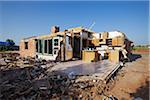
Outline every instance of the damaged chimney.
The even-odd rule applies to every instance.
[[[52,26],[51,28],[51,32],[54,33],[60,32],[59,31],[59,27],[57,26]]]

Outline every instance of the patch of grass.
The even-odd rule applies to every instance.
[[[149,50],[148,45],[136,45],[138,46],[134,46],[133,49],[134,50]]]
[[[149,48],[147,47],[133,47],[133,50],[149,50]]]

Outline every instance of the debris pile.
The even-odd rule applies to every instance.
[[[60,94],[64,93],[66,89],[65,89],[70,83],[70,82],[67,78],[63,76],[64,77],[57,75],[48,75],[46,76],[45,70],[41,68],[23,68],[19,69],[5,71],[1,71],[1,75],[2,77],[0,82],[1,92],[0,98],[3,100],[8,99],[45,99],[51,98],[55,96],[56,98],[58,94]]]
[[[41,100],[58,99],[62,99],[64,100],[72,98],[73,99],[93,99],[97,96],[100,96],[107,88],[106,89],[106,84],[98,80],[88,80],[86,81],[81,79],[81,76],[77,76],[72,73],[71,73],[67,75],[65,73],[56,71],[49,72],[49,71],[53,66],[57,64],[56,62],[41,60],[33,58],[20,58],[18,55],[14,56],[11,54],[6,56],[2,55],[2,57],[0,60],[0,91],[1,89],[0,98],[2,100],[8,100],[6,99],[15,100],[29,100],[27,99],[34,100]]]

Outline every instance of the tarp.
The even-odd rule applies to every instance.
[[[12,42],[4,42],[0,41],[0,45],[3,45],[8,46],[14,43]]]

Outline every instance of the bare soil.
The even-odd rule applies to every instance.
[[[117,78],[114,87],[110,90],[108,92],[109,96],[110,94],[112,95],[118,99],[121,100],[132,100],[136,99],[141,100],[149,100],[149,84],[150,80],[149,67],[149,52],[145,53],[141,52],[135,52],[133,55],[133,57],[132,62],[129,62],[125,64],[125,68],[124,66],[121,70],[122,75],[117,76]]]
[[[148,54],[150,51],[149,49],[145,50],[139,49],[141,50],[133,50],[133,53],[140,54]]]

